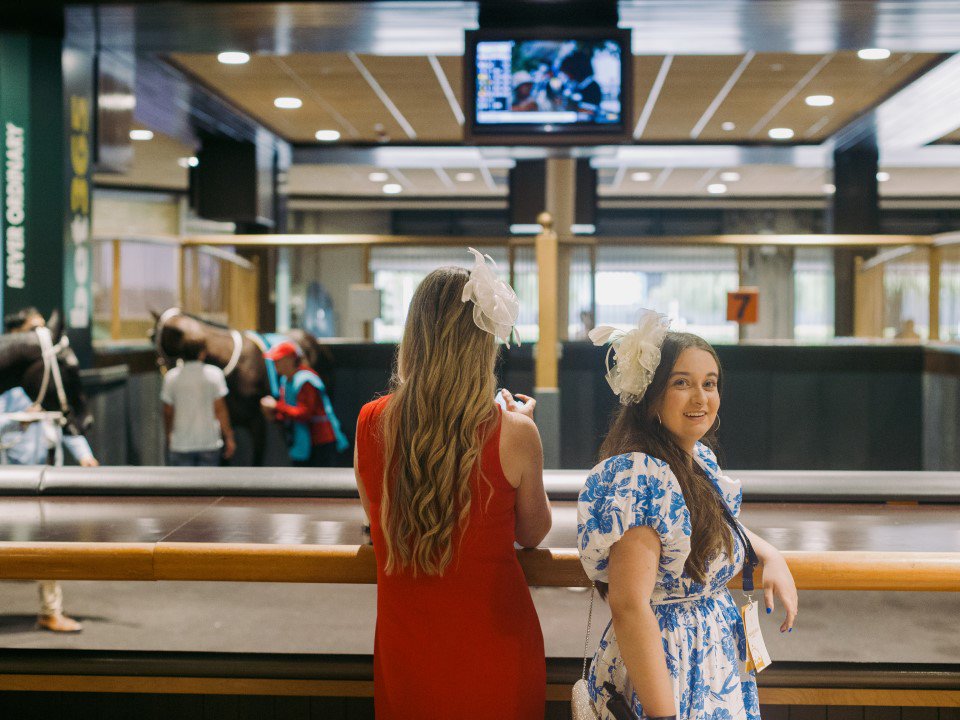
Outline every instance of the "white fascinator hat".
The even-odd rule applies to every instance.
[[[669,317],[653,310],[641,309],[637,327],[625,329],[609,325],[600,325],[589,332],[588,336],[595,346],[610,345],[606,357],[606,378],[613,392],[618,395],[621,403],[625,405],[638,402],[642,399],[660,362],[662,344],[669,330]]]

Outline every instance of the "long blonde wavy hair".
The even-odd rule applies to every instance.
[[[387,549],[385,571],[389,574],[405,571],[441,576],[453,559],[455,534],[467,527],[472,501],[471,478],[478,468],[481,450],[494,427],[497,409],[493,402],[496,389],[495,364],[499,347],[492,335],[480,329],[473,321],[473,303],[460,299],[470,273],[460,268],[448,267],[433,271],[419,285],[411,302],[391,384],[392,397],[383,413],[384,473],[380,518]]]

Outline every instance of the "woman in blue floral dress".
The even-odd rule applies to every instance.
[[[601,720],[678,717],[682,720],[760,720],[755,678],[739,669],[746,656],[744,628],[739,609],[726,586],[743,565],[746,549],[738,533],[732,532],[732,518],[739,514],[742,495],[740,483],[722,474],[709,444],[717,424],[722,374],[714,348],[694,334],[668,332],[665,317],[645,310],[639,327],[627,333],[605,326],[590,333],[596,345],[609,343],[616,362],[606,377],[623,404],[600,451],[604,459],[592,470],[578,500],[578,542],[583,567],[611,606],[612,620],[602,636],[587,679],[590,696]],[[777,596],[787,613],[780,632],[791,631],[797,612],[797,593],[790,571],[777,549],[746,529],[745,535],[763,564],[764,599],[769,614]]]

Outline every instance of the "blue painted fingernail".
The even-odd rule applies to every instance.
[[[769,614],[772,612],[772,609],[768,607],[767,609],[766,607],[766,613]]]

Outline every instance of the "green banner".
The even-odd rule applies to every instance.
[[[92,49],[65,50],[60,38],[22,33],[0,33],[0,138],[3,166],[0,176],[2,207],[0,279],[0,316],[34,305],[46,316],[59,309],[66,320],[70,340],[83,366],[92,361],[91,334],[91,257],[90,240],[93,107],[94,82]]]
[[[2,262],[0,268],[2,287],[0,294],[0,315],[20,309],[32,302],[27,280],[27,239],[30,226],[27,204],[31,158],[28,153],[30,108],[30,42],[28,37],[9,34],[0,34],[0,136],[3,146],[3,169],[0,173],[0,196],[2,200]]]
[[[64,244],[64,290],[63,303],[71,343],[83,365],[88,365],[92,357],[92,335],[91,331],[92,309],[92,266],[91,227],[93,136],[94,88],[94,56],[92,50],[66,46],[63,51],[63,86],[64,132],[67,139],[65,171],[67,188],[63,230]]]

